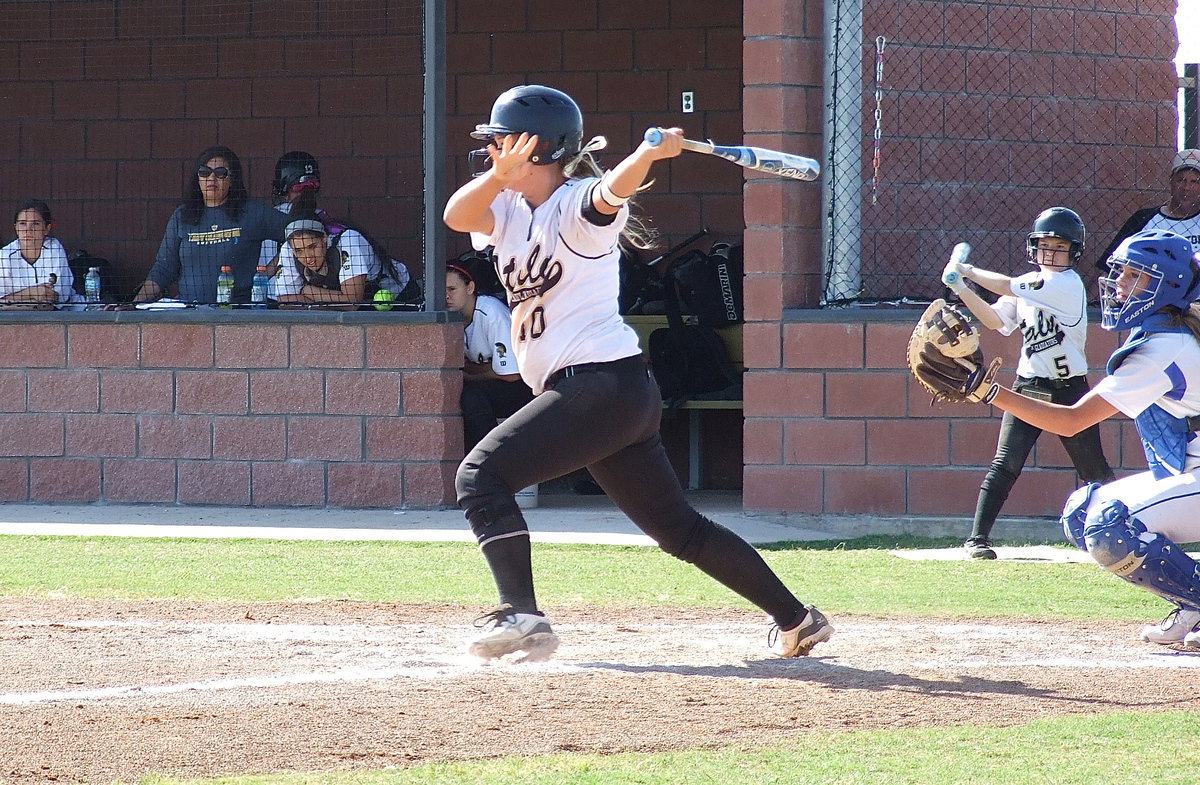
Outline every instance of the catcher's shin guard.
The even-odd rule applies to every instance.
[[[1087,513],[1093,494],[1100,487],[1100,483],[1091,483],[1075,490],[1067,499],[1060,520],[1066,538],[1077,547],[1086,551],[1087,546],[1084,536],[1084,530],[1087,524]]]
[[[1147,531],[1144,525],[1131,515],[1126,505],[1117,499],[1106,503],[1084,530],[1086,549],[1101,566],[1120,577],[1169,601],[1188,608],[1200,607],[1200,565],[1169,539],[1160,534]]]

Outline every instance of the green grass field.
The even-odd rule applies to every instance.
[[[684,783],[710,785],[954,785],[985,782],[989,785],[1096,785],[1132,781],[1169,785],[1194,782],[1200,754],[1195,748],[1195,713],[1144,715],[1122,714],[1035,722],[1012,728],[955,727],[940,729],[805,734],[791,744],[752,751],[734,749],[687,751],[656,755],[558,755],[532,759],[513,758],[477,764],[438,764],[399,770],[183,780],[150,777],[140,785],[680,785]]]
[[[381,771],[329,772],[204,780],[205,785],[378,785],[398,783],[589,785],[593,783],[927,783],[1077,783],[1089,785],[1126,779],[1158,783],[1193,782],[1199,762],[1195,712],[1047,719],[1011,728],[961,726],[937,729],[801,734],[791,743],[760,750],[686,750],[660,755],[562,755]],[[0,595],[263,601],[327,598],[401,602],[442,602],[486,606],[494,601],[490,576],[473,545],[428,543],[19,537],[0,537]],[[1162,617],[1167,604],[1087,564],[907,561],[888,554],[892,546],[948,547],[958,542],[874,537],[861,540],[763,548],[764,555],[790,586],[829,613],[906,614],[964,618],[999,616],[1144,621]],[[744,602],[691,567],[652,549],[625,547],[536,545],[535,566],[543,605],[746,607]],[[151,776],[140,785],[177,785],[183,781]]]

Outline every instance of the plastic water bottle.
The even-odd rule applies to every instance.
[[[90,305],[98,304],[101,300],[101,281],[98,267],[91,267],[85,277],[84,287],[85,289],[85,301]]]
[[[252,308],[257,309],[264,309],[267,307],[269,279],[267,275],[265,266],[257,266],[255,274],[253,278],[251,298],[252,302]]]
[[[217,281],[216,301],[219,308],[232,308],[232,293],[234,286],[234,281],[231,266],[222,266]]]

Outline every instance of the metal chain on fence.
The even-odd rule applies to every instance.
[[[877,36],[876,41],[875,78],[874,144],[873,155],[873,173],[871,185],[872,204],[878,204],[878,191],[882,161],[882,110],[883,88],[884,54],[887,39],[883,36]]]

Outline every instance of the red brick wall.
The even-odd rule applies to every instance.
[[[0,132],[0,203],[38,196],[51,200],[64,242],[110,258],[135,279],[147,270],[193,155],[212,142],[226,143],[243,155],[253,195],[268,196],[273,160],[286,149],[307,148],[322,160],[325,206],[366,225],[404,259],[420,258],[420,5],[408,1],[36,0],[0,4],[0,110],[9,121]],[[346,504],[367,494],[385,504],[445,503],[459,439],[453,328],[190,322],[27,315],[3,320],[7,350],[0,353],[0,399],[10,456],[0,461],[0,495],[13,499]],[[701,226],[746,240],[746,398],[744,494],[746,508],[828,512],[930,512],[930,483],[953,479],[963,497],[947,501],[946,513],[966,514],[993,447],[997,421],[982,407],[968,413],[928,411],[899,366],[906,327],[884,318],[784,311],[819,305],[822,271],[820,186],[747,175],[722,161],[689,155],[658,169],[656,186],[641,200],[670,243]],[[466,179],[467,132],[486,116],[494,95],[515,83],[543,81],[572,92],[584,108],[588,133],[609,136],[614,164],[650,125],[680,124],[691,136],[751,142],[820,157],[824,100],[822,0],[665,0],[661,2],[519,0],[504,7],[476,0],[449,2],[449,146],[454,184]],[[1163,51],[1144,50],[1122,17],[1129,3],[1106,0],[1072,12],[1072,56],[1033,54],[1022,90],[1056,74],[1083,117],[1068,129],[1093,145],[1088,115],[1099,96],[1072,93],[1076,68],[1112,69],[1112,78],[1081,81],[1113,98],[1173,88],[1161,78]],[[928,31],[949,32],[978,57],[1032,43],[1062,12],[1030,3],[879,3],[871,5],[880,32],[918,42]],[[1164,135],[1129,169],[1098,153],[1092,181],[1068,183],[1099,204],[1116,188],[1122,213],[1157,188],[1169,118],[1156,114]],[[1060,448],[1045,440],[1007,511],[1054,514],[1071,482]],[[388,403],[395,376],[404,416],[342,410],[338,389],[371,385],[373,407]],[[1131,469],[1141,464],[1128,424],[1109,423],[1104,433],[1112,459]],[[1015,16],[1029,35],[1016,42],[972,37],[997,28],[971,15]],[[887,20],[901,5],[949,22],[894,31]],[[929,72],[931,93],[956,80],[957,56],[951,50]],[[345,342],[367,354],[360,364],[342,368],[326,364]],[[258,331],[275,337],[235,361],[236,348]],[[1142,16],[1171,14],[1170,0],[1138,3]],[[695,90],[697,113],[680,113],[682,90]],[[1094,357],[1104,357],[1112,338],[1097,334],[1090,347]],[[370,359],[381,346],[416,353]],[[278,410],[282,382],[297,408]],[[1165,29],[1153,38],[1164,51],[1172,35]],[[953,116],[973,116],[952,96]],[[928,447],[928,455],[912,457],[909,442]],[[888,161],[904,161],[900,145]]]
[[[275,159],[287,149],[306,149],[318,157],[322,167],[322,204],[334,215],[360,223],[419,271],[421,255],[421,4],[394,0],[320,2],[199,0],[82,0],[75,2],[0,2],[0,111],[9,121],[0,136],[0,202],[9,210],[25,198],[46,198],[57,219],[56,233],[70,250],[82,248],[113,261],[125,282],[135,287],[152,263],[167,220],[178,202],[194,156],[211,144],[229,145],[242,159],[251,195],[269,200]]]
[[[0,495],[3,501],[262,505],[267,506],[420,507],[454,505],[453,475],[462,453],[462,427],[458,409],[463,326],[416,316],[406,319],[353,314],[300,323],[284,314],[236,313],[202,319],[173,319],[165,315],[87,313],[20,315],[0,323]]]
[[[1045,207],[1063,203],[1079,212],[1093,233],[1085,259],[1087,271],[1112,234],[1135,209],[1164,201],[1167,167],[1176,146],[1175,2],[1071,4],[1068,8],[1048,2],[866,2],[864,36],[886,35],[882,109],[883,161],[877,205],[863,191],[863,277],[887,280],[875,296],[937,297],[940,284],[933,275],[924,286],[890,280],[899,271],[919,270],[922,258],[941,257],[958,239],[969,239],[978,257],[1021,265],[1024,237],[1036,213]],[[870,179],[874,99],[869,90],[863,101],[867,132],[860,151]]]
[[[916,311],[903,311],[825,321],[818,312],[791,311],[782,327],[782,357],[779,367],[748,374],[746,389],[744,504],[749,509],[817,514],[958,515],[970,519],[984,473],[995,452],[1001,412],[985,405],[930,405],[930,396],[914,382],[904,366],[904,350]],[[1075,473],[1058,437],[1042,435],[1003,513],[1010,515],[1035,516],[1057,515],[1075,483]],[[1118,474],[1144,470],[1145,460],[1132,422],[1119,416],[1100,425],[1107,458]],[[1020,339],[991,332],[984,336],[985,355],[1006,359],[1001,381],[1011,384]],[[1089,354],[1100,361],[1118,346],[1118,336],[1093,326],[1089,334]]]
[[[822,253],[819,186],[750,176],[745,183],[746,263],[744,506],[748,509],[818,514],[972,515],[980,481],[994,453],[999,414],[983,406],[934,409],[902,367],[903,351],[915,312],[815,311],[821,300]],[[890,141],[888,171],[914,173],[914,185],[900,203],[918,205],[914,192],[936,193],[952,180],[956,187],[1028,188],[1006,163],[1036,145],[1053,146],[1057,138],[1088,144],[1090,159],[1032,173],[1091,207],[1111,203],[1106,214],[1119,215],[1111,230],[1136,206],[1162,196],[1162,167],[1174,146],[1174,123],[1160,108],[1174,96],[1174,83],[1163,77],[1173,53],[1172,2],[1140,3],[1136,15],[1123,2],[1073,9],[1070,16],[1026,3],[870,3],[863,35],[886,34],[916,48],[959,43],[975,59],[1016,57],[1026,63],[1028,77],[1004,86],[987,85],[1004,116],[1027,118],[1025,137],[984,125],[946,125],[944,117],[979,118],[967,104],[967,54],[943,47],[925,72],[925,108],[900,125],[919,139],[914,146]],[[820,158],[824,93],[821,70],[824,3],[817,0],[744,0],[744,120],[747,138]],[[1076,478],[1058,439],[1043,436],[1004,512],[1016,515],[1057,515]],[[1109,461],[1123,472],[1145,469],[1133,424],[1119,418],[1101,426]],[[1002,154],[976,156],[979,166],[937,169],[949,159],[904,153],[938,145],[947,134]],[[1033,104],[1009,107],[1004,93],[1057,95],[1057,113],[1075,119],[1055,140],[1029,137],[1047,132]],[[1116,337],[1093,327],[1089,344],[1093,367],[1099,367],[1116,345]],[[1108,137],[1095,139],[1095,113],[1112,111],[1102,98],[1128,103],[1128,115],[1113,116]],[[1049,29],[1072,31],[1072,54],[1042,51]],[[1014,356],[1016,340],[990,335],[984,345],[990,356]],[[984,199],[971,214],[954,214],[954,222],[1002,220]],[[896,210],[896,220],[911,228],[929,217],[927,209]],[[1027,32],[1015,42],[995,38],[1001,27]],[[1134,141],[1127,132],[1130,122],[1150,123]],[[1079,145],[1060,145],[1064,154],[1080,154]],[[1146,118],[1133,99],[1155,108]],[[916,120],[936,120],[921,133]],[[1114,165],[1121,160],[1135,160],[1133,168]]]

